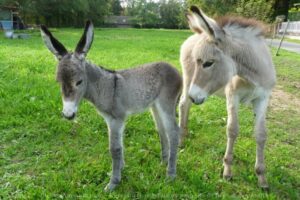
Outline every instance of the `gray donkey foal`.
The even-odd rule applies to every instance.
[[[164,162],[168,163],[167,172],[168,176],[173,179],[176,175],[176,162],[179,134],[179,128],[176,122],[176,104],[181,91],[182,84],[182,80],[177,70],[168,64],[162,62],[147,64],[137,68],[127,70],[113,71],[98,67],[89,63],[85,60],[86,55],[91,46],[93,39],[93,26],[91,22],[87,21],[84,32],[78,44],[74,53],[68,52],[64,46],[57,40],[56,40],[45,26],[41,26],[41,31],[42,37],[47,47],[59,60],[57,72],[57,80],[61,85],[63,104],[63,116],[69,119],[73,119],[77,111],[77,108],[81,99],[85,98],[93,103],[105,120],[109,130],[109,146],[112,157],[112,175],[109,183],[104,190],[111,191],[117,186],[121,179],[121,170],[124,166],[123,145],[123,139],[124,121],[128,115],[142,111],[150,106],[159,133],[162,151],[162,158]]]

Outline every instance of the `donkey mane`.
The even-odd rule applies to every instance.
[[[103,66],[95,64],[87,60],[86,59],[86,63],[91,66],[98,68],[99,68],[104,71],[109,73],[113,73],[112,74],[116,73],[116,70],[112,69],[109,69]]]
[[[226,27],[234,27],[232,26],[238,27],[243,29],[247,29],[250,28],[254,29],[257,36],[264,36],[266,33],[267,32],[265,24],[252,18],[248,19],[249,18],[245,18],[238,16],[224,16],[217,19],[216,20],[219,26],[223,28]]]

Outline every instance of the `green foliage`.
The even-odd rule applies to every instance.
[[[300,11],[289,11],[288,18],[290,21],[300,21]]]
[[[193,5],[197,5],[198,6],[205,12],[209,15],[215,17],[224,15],[228,13],[232,13],[236,11],[233,9],[235,9],[237,1],[240,1],[238,0],[197,0],[187,0],[189,6]]]
[[[141,27],[158,27],[159,22],[160,18],[159,13],[159,4],[158,4],[154,2],[147,2],[147,0],[138,0],[135,9],[133,12],[135,13],[134,18],[135,16],[135,23],[136,23]]]
[[[280,50],[280,55],[275,57],[274,56],[274,61],[277,65],[277,71],[278,75],[277,80],[279,85],[284,86],[283,89],[290,93],[291,93],[300,98],[300,94],[299,90],[300,86],[299,79],[300,81],[300,58],[299,54],[289,52]],[[289,39],[288,41],[295,43],[298,43],[300,46],[300,42],[299,40],[297,41]],[[275,54],[275,51],[273,51],[273,54]]]
[[[112,11],[112,14],[115,15],[121,15],[121,13],[123,9],[121,6],[121,4],[120,0],[112,0],[111,6],[112,8],[111,7]]]
[[[176,0],[170,0],[168,1],[162,1],[161,5],[160,6],[160,11],[161,23],[163,27],[168,28],[178,28],[180,19],[181,6],[179,2]]]
[[[271,22],[275,19],[276,15],[283,14],[287,13],[288,7],[288,2],[284,0],[199,0],[187,0],[189,6],[192,5],[197,5],[204,11],[209,15],[215,17],[222,16],[228,14],[237,14],[246,17],[255,18],[267,22]]]
[[[189,123],[190,134],[185,143],[178,153],[178,171],[176,180],[170,183],[166,178],[166,166],[160,165],[160,145],[158,135],[149,111],[130,117],[127,121],[124,138],[126,164],[120,186],[111,194],[104,193],[103,189],[108,182],[111,162],[108,146],[107,128],[104,121],[90,104],[83,100],[80,106],[77,120],[70,122],[60,116],[62,105],[59,86],[55,80],[56,62],[53,56],[45,47],[38,31],[31,33],[31,38],[27,40],[9,40],[0,35],[0,185],[0,199],[250,199],[300,199],[300,193],[300,160],[299,107],[292,105],[290,99],[274,108],[270,109],[267,116],[269,133],[266,148],[267,177],[271,187],[270,193],[264,193],[258,187],[254,171],[255,155],[255,140],[253,134],[253,118],[251,109],[241,105],[240,118],[240,134],[235,146],[233,168],[234,178],[230,183],[220,178],[222,167],[222,159],[226,144],[226,118],[225,100],[212,96],[204,105],[192,107]],[[94,43],[88,55],[88,60],[111,69],[124,69],[144,63],[163,60],[169,62],[180,69],[179,58],[179,48],[183,41],[192,34],[190,31],[129,29],[96,29]],[[288,53],[282,50],[281,55],[274,60],[278,71],[279,83],[282,89],[300,98],[300,93],[296,86],[299,84],[300,62],[298,54]],[[82,30],[74,29],[52,29],[53,32],[68,49],[73,49],[81,36]]]
[[[184,14],[186,11],[184,4],[182,4],[177,0],[168,0],[170,1],[162,0],[157,2],[144,0],[139,0],[135,1],[129,2],[129,5],[126,10],[126,14],[134,18],[133,22],[139,26],[137,27],[156,28],[187,28],[186,18]]]
[[[54,0],[37,0],[33,1],[27,0],[6,0],[2,5],[15,5],[20,8],[20,12],[27,24],[34,23],[38,23],[36,24],[44,23],[49,26],[61,27],[62,26],[82,26],[85,20],[89,19],[93,20],[96,25],[103,24],[105,15],[109,14],[109,10],[110,2],[107,0],[60,0],[62,1]]]
[[[288,19],[291,21],[300,21],[300,7],[296,8],[297,7],[294,7],[290,9],[288,15]]]
[[[267,22],[271,22],[272,21],[274,9],[273,8],[275,1],[273,0],[239,0],[237,4],[236,10],[237,14],[241,15],[242,16],[254,18]]]

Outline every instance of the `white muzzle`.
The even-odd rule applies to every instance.
[[[73,101],[67,101],[63,100],[63,109],[62,113],[65,118],[69,119],[73,119],[75,117],[77,110],[77,106],[75,102]]]
[[[201,104],[206,100],[207,96],[208,98],[208,93],[201,88],[194,84],[190,86],[189,92],[189,96],[193,103],[198,104],[196,105]]]

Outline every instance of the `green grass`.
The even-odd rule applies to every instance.
[[[230,183],[220,178],[222,167],[222,159],[226,145],[226,117],[225,100],[212,96],[204,105],[192,107],[189,125],[191,135],[186,139],[185,147],[179,150],[177,179],[170,183],[166,178],[166,167],[160,164],[160,149],[159,138],[149,112],[133,116],[128,119],[124,137],[126,166],[123,172],[121,185],[111,194],[104,193],[103,189],[108,182],[111,168],[111,160],[108,148],[107,128],[104,121],[90,104],[85,101],[81,103],[77,120],[73,123],[60,117],[62,106],[59,86],[55,80],[56,62],[53,55],[45,48],[38,32],[32,32],[29,40],[10,40],[0,37],[0,199],[167,199],[300,199],[300,181],[300,145],[299,108],[292,104],[285,110],[270,110],[268,117],[269,138],[266,149],[267,177],[271,187],[271,193],[264,193],[257,186],[257,180],[254,172],[255,154],[255,141],[253,135],[253,116],[249,108],[242,106],[240,113],[240,135],[235,147],[234,178]],[[95,63],[111,69],[122,69],[148,62],[164,60],[171,63],[179,69],[179,48],[182,43],[192,32],[186,31],[118,29],[96,29],[94,43],[87,58]],[[299,97],[299,89],[294,89],[294,83],[299,84],[300,72],[299,55],[282,51],[281,56],[275,58],[280,84],[284,90]],[[73,49],[80,37],[82,30],[76,29],[60,29],[52,31],[69,49]]]
[[[299,98],[300,98],[300,56],[299,54],[281,50],[279,56],[274,56],[274,61],[275,62],[278,76],[277,79],[279,85],[283,86],[284,90],[291,93]],[[275,55],[275,49],[271,52]]]
[[[289,38],[285,37],[284,40],[290,42],[296,43],[300,44],[300,40],[298,39]]]
[[[300,44],[300,39],[286,37],[285,35],[283,42],[287,41],[288,42],[296,43]],[[275,39],[281,40],[283,38],[280,36],[276,36]]]

